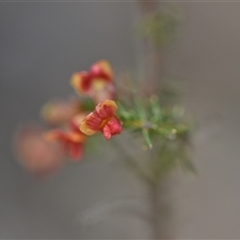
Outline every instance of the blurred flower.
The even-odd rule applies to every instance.
[[[45,136],[46,139],[52,141],[56,141],[60,142],[63,148],[63,150],[72,160],[77,161],[81,159],[83,154],[83,149],[86,137],[86,135],[79,130],[79,125],[86,115],[82,114],[77,114],[79,115],[74,116],[72,120],[70,122],[70,130],[66,131],[65,131],[58,129],[52,130],[46,133]]]
[[[108,61],[104,60],[101,60],[92,65],[89,72],[92,77],[95,78],[105,79],[105,81],[112,81],[113,77],[113,72],[111,66]]]
[[[122,126],[119,120],[115,115],[115,114],[117,110],[117,106],[115,102],[111,100],[106,100],[96,105],[95,110],[91,113],[84,119],[80,125],[80,130],[87,135],[92,135],[99,131],[102,131],[104,136],[106,140],[110,139],[112,135],[119,134],[122,130]]]
[[[28,125],[19,130],[19,131],[15,136],[15,147],[20,164],[27,170],[35,175],[40,177],[52,174],[54,172],[61,166],[64,160],[63,157],[63,153],[55,143],[49,142],[43,138],[43,130],[41,127],[34,125]]]
[[[68,101],[60,100],[53,100],[49,102],[44,105],[41,111],[41,114],[45,122],[51,125],[61,125],[67,123],[73,116],[79,112],[80,108],[80,104],[78,100],[76,99],[72,99]]]
[[[115,91],[114,86],[112,82],[113,78],[113,72],[111,67],[109,63],[105,60],[101,60],[94,64],[92,66],[88,72],[84,71],[78,72],[73,73],[73,74],[70,81],[74,89],[79,93],[92,97],[95,102],[100,102],[106,99],[113,99],[114,97]]]
[[[65,132],[61,130],[56,129],[56,130],[49,131],[45,136],[46,136],[46,139],[51,140],[56,140],[62,143],[64,151],[68,154],[71,159],[77,160],[81,158],[82,157],[83,149],[83,143],[85,139],[85,136],[77,133],[75,132]]]

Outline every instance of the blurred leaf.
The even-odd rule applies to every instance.
[[[143,131],[142,131],[144,139],[147,145],[151,150],[153,146],[150,138],[149,131],[148,129],[143,129]]]

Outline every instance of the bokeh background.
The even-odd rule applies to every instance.
[[[39,120],[39,110],[46,101],[54,97],[67,97],[74,92],[68,83],[72,72],[82,69],[88,69],[91,64],[100,59],[104,58],[109,60],[117,73],[127,69],[135,69],[138,65],[139,48],[133,27],[138,15],[137,2],[55,2],[0,2],[0,122],[0,150],[0,238],[59,238],[63,239],[76,238],[106,239],[111,238],[149,238],[152,230],[145,222],[132,216],[118,213],[106,215],[82,224],[81,214],[92,207],[128,197],[139,199],[146,197],[146,191],[135,178],[125,171],[109,164],[109,160],[119,158],[119,155],[97,155],[93,153],[87,156],[81,164],[69,164],[52,177],[40,181],[27,174],[17,162],[12,149],[12,137],[20,124]],[[240,100],[240,50],[239,46],[240,38],[240,2],[178,2],[184,13],[184,17],[179,38],[168,50],[166,56],[166,68],[168,72],[179,79],[177,83],[184,95],[184,105],[199,123],[199,128],[194,138],[194,151],[193,158],[199,174],[195,177],[183,176],[175,176],[169,185],[165,198],[171,205],[171,221],[162,225],[177,239],[187,239],[240,238],[240,210],[239,206],[240,198],[239,128],[240,116],[239,104]]]

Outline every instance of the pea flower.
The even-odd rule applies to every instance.
[[[43,136],[44,130],[40,126],[33,124],[27,125],[19,129],[19,130],[15,136],[15,147],[17,158],[19,162],[27,171],[36,176],[41,178],[52,174],[61,167],[64,161],[64,155],[63,153],[56,144],[57,143],[47,141]]]
[[[113,99],[115,94],[115,90],[112,82],[113,78],[113,72],[111,67],[109,63],[105,60],[101,60],[92,65],[92,66],[88,72],[86,71],[77,72],[73,73],[73,74],[70,80],[71,84],[76,91],[78,93],[92,97],[95,102],[100,102],[106,99]]]
[[[81,131],[87,135],[92,135],[99,131],[102,131],[104,136],[106,140],[108,140],[112,137],[110,136],[121,133],[122,129],[122,126],[119,120],[116,116],[117,106],[115,102],[111,100],[104,100],[104,101],[100,103],[96,106],[94,111],[87,116],[82,122],[79,127]]]
[[[68,101],[60,100],[54,99],[56,100],[52,100],[45,104],[41,110],[41,115],[44,121],[49,124],[54,126],[61,125],[65,124],[70,121],[71,118],[79,112],[80,108],[80,104],[78,100],[76,99],[71,99]]]
[[[86,135],[79,130],[78,126],[80,122],[84,119],[85,115],[81,114],[77,114],[70,122],[70,130],[66,131],[60,130],[61,129],[56,129],[52,130],[45,134],[46,139],[60,142],[62,146],[64,151],[72,160],[77,161],[81,159],[83,155],[84,144],[86,139]]]

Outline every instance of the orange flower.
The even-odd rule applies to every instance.
[[[91,97],[97,102],[103,101],[104,100],[108,98],[112,99],[115,93],[114,92],[114,88],[112,83],[113,77],[113,72],[111,67],[109,63],[105,60],[101,60],[96,63],[92,66],[88,72],[84,71],[78,72],[73,73],[73,74],[70,81],[74,89],[79,93],[90,96]]]
[[[64,131],[57,129],[50,131],[44,135],[49,140],[59,141],[62,145],[65,152],[70,158],[75,160],[76,161],[82,158],[83,152],[84,143],[86,138],[86,135],[81,132],[78,127],[79,124],[83,119],[84,118],[82,114],[79,114],[74,117],[70,123],[70,128],[72,128],[68,131]]]
[[[41,115],[45,122],[51,125],[61,125],[66,123],[76,114],[80,111],[80,104],[78,100],[76,99],[72,99],[68,101],[60,100],[53,100],[49,102],[44,105],[41,111]]]
[[[44,177],[53,173],[60,168],[64,161],[64,154],[55,143],[47,141],[43,136],[43,129],[36,125],[26,125],[18,131],[18,132],[15,136],[15,148],[19,162],[24,168],[38,177]]]
[[[112,135],[119,134],[122,130],[122,126],[119,120],[115,115],[115,114],[117,110],[117,106],[115,102],[111,100],[106,100],[96,105],[95,110],[91,113],[84,119],[80,125],[80,130],[87,135],[92,135],[99,131],[102,131],[104,136],[106,140],[110,139]]]

